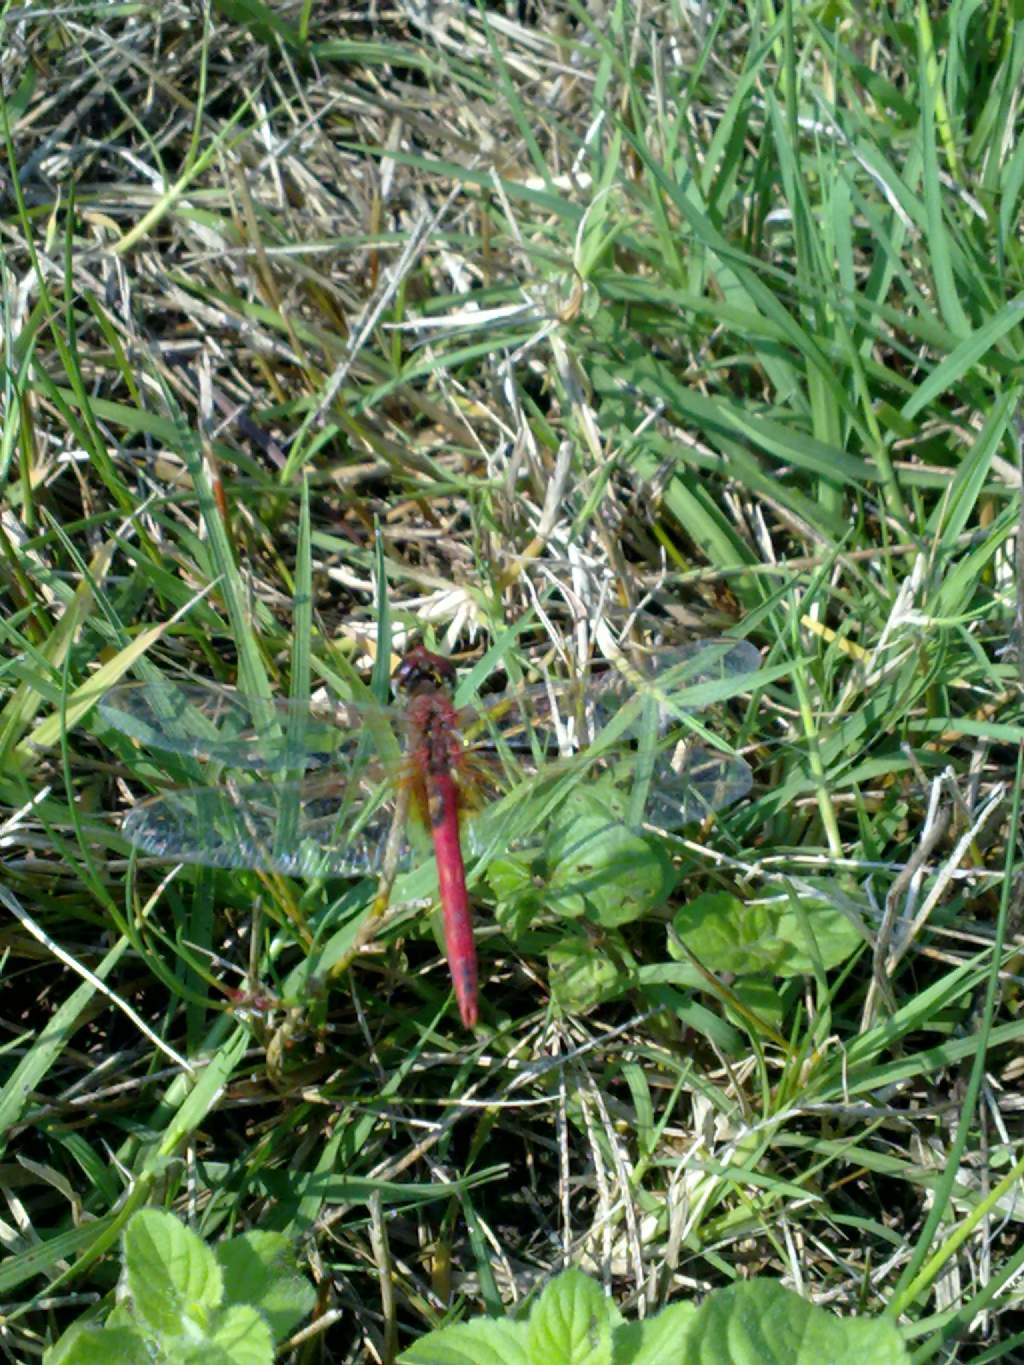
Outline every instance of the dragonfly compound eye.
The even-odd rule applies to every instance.
[[[422,646],[416,646],[401,660],[392,677],[397,686],[411,696],[423,691],[450,690],[455,684],[455,669],[450,660],[427,650]]]

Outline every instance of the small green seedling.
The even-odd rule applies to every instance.
[[[853,1360],[859,1365],[907,1365],[909,1358],[897,1328],[885,1319],[837,1318],[772,1280],[757,1279],[716,1290],[699,1305],[681,1301],[642,1321],[627,1322],[595,1281],[577,1269],[569,1269],[547,1285],[524,1320],[484,1318],[434,1331],[399,1356],[400,1365],[832,1365]]]
[[[103,1324],[81,1321],[73,1325],[45,1356],[45,1365],[189,1365],[268,1365],[275,1359],[275,1343],[286,1337],[313,1310],[315,1289],[294,1271],[291,1244],[283,1234],[259,1230],[248,1231],[212,1249],[173,1215],[153,1208],[137,1212],[125,1227],[122,1242],[123,1264],[117,1303]]]

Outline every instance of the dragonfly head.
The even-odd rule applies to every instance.
[[[422,693],[439,691],[450,692],[454,686],[456,675],[455,668],[449,659],[431,652],[420,644],[410,650],[399,663],[393,674],[393,680],[397,687],[412,697]]]

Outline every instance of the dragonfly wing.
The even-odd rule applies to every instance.
[[[613,717],[635,698],[651,698],[658,707],[659,727],[663,732],[675,716],[701,710],[749,688],[760,665],[759,651],[747,641],[719,637],[633,657],[622,656],[605,672],[582,679],[558,679],[510,691],[487,703],[460,711],[463,732],[471,742],[501,746],[545,760],[568,755],[592,742]],[[637,725],[630,725],[624,733],[636,734]]]
[[[696,744],[684,717],[751,688],[761,657],[751,643],[724,638],[698,641],[678,649],[660,651],[637,660],[617,660],[615,672],[596,702],[598,723],[619,731],[628,754],[629,742],[636,738],[639,753],[650,766],[650,777],[643,803],[643,821],[670,831],[702,819],[747,795],[752,785],[752,772],[743,759]]]
[[[702,819],[746,796],[754,783],[751,769],[741,757],[713,751],[698,745],[680,744],[670,761],[660,767],[653,781],[644,810],[645,821],[665,830],[673,830]]]
[[[146,747],[221,763],[227,767],[270,771],[299,770],[330,765],[345,768],[352,765],[366,730],[391,734],[387,709],[364,703],[338,702],[320,707],[283,699],[262,699],[210,683],[189,684],[166,681],[120,685],[110,690],[99,703],[100,716],[109,724]]]
[[[760,652],[748,641],[720,638],[699,640],[685,646],[616,659],[614,668],[595,687],[598,725],[602,725],[635,697],[651,699],[657,707],[660,729],[670,725],[673,717],[702,710],[750,688],[760,664]]]
[[[683,741],[662,755],[648,786],[639,818],[642,825],[672,832],[699,821],[741,799],[751,790],[754,775],[744,759]],[[464,852],[470,857],[491,856],[504,850],[535,847],[543,841],[556,811],[545,808],[540,797],[541,808],[548,812],[539,824],[531,815],[537,805],[525,800],[510,800],[469,813],[462,827]],[[628,803],[634,764],[629,754],[614,748],[589,761],[585,790],[600,788],[602,778],[612,776],[621,801]],[[563,774],[571,771],[572,762],[556,766]],[[551,769],[547,778],[556,781],[556,768]]]
[[[638,659],[618,659],[614,668],[591,679],[587,685],[565,680],[519,690],[462,715],[465,734],[481,746],[494,745],[510,771],[530,772],[551,759],[594,746],[579,758],[595,776],[610,772],[625,791],[632,787],[642,757],[647,775],[632,818],[670,831],[704,818],[746,795],[752,786],[752,772],[744,760],[695,744],[685,716],[750,688],[760,663],[760,653],[747,641],[713,638]],[[467,829],[469,852],[491,851],[502,842],[490,818],[476,819]],[[508,812],[509,842],[522,843],[515,828],[517,812]],[[559,765],[542,769],[554,780]]]
[[[123,821],[123,833],[136,848],[163,859],[215,867],[275,870],[295,877],[356,876],[378,873],[395,812],[394,792],[358,790],[358,785],[326,781],[262,782],[171,790],[131,808]],[[404,838],[398,868],[408,866],[414,853]]]

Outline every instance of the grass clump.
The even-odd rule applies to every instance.
[[[631,1318],[755,1275],[773,1275],[829,1309],[890,1317],[918,1358],[1013,1359],[1019,1247],[1018,879],[1020,688],[1021,22],[1010,5],[612,6],[599,19],[577,5],[358,13],[227,0],[205,10],[140,3],[3,13],[4,97],[0,773],[7,1043],[0,1101],[8,1206],[4,1346],[13,1360],[37,1357],[75,1317],[109,1306],[118,1236],[142,1204],[174,1208],[206,1242],[265,1226],[301,1246],[323,1294],[316,1335],[329,1360],[389,1359],[453,1315],[509,1312],[568,1263],[595,1273]],[[539,861],[494,846],[471,865],[484,1003],[476,1032],[459,1028],[433,923],[430,860],[390,887],[388,918],[363,940],[378,883],[132,862],[111,816],[200,769],[114,737],[95,704],[117,682],[171,677],[234,684],[254,698],[385,697],[391,648],[421,637],[463,665],[459,701],[548,676],[579,677],[623,640],[657,651],[722,634],[757,646],[760,666],[745,686],[687,722],[754,770],[751,794],[701,825],[645,837],[658,894],[567,895],[565,802],[589,796],[585,782],[507,798],[522,830],[549,840]]]

